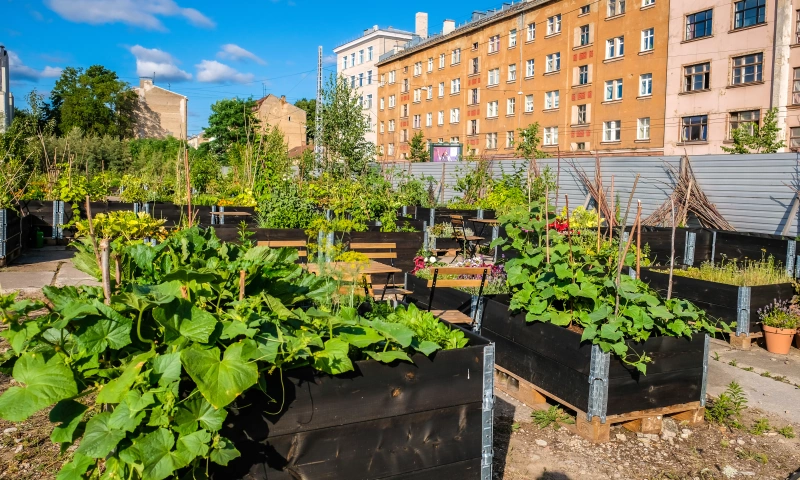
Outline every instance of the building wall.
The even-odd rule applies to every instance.
[[[151,79],[141,79],[139,88],[134,89],[139,96],[139,104],[137,108],[137,137],[142,138],[164,138],[170,136],[180,139],[187,139],[188,99],[184,96],[164,89],[154,85]]]
[[[783,92],[786,96],[786,105],[787,149],[796,150],[800,148],[800,30],[797,26],[800,21],[800,0],[784,1],[778,3],[782,16],[787,19],[789,33],[782,37],[788,45],[789,56],[787,74]],[[782,47],[779,51],[788,50]],[[785,46],[779,43],[781,47]]]
[[[282,132],[288,145],[289,150],[298,147],[306,145],[306,113],[305,111],[286,101],[285,96],[280,98],[270,94],[258,101],[257,110],[257,115],[263,131],[276,127]]]
[[[13,118],[13,109],[14,111],[13,97],[10,92],[10,83],[9,79],[10,73],[10,66],[8,53],[2,45],[0,45],[0,133],[4,132],[10,125]]]
[[[643,6],[640,0],[628,0],[625,15],[607,16],[607,2],[579,1],[536,1],[517,5],[489,19],[479,20],[442,37],[407,50],[379,64],[379,74],[388,81],[379,91],[379,101],[384,98],[385,108],[379,111],[378,146],[383,148],[385,159],[399,158],[408,153],[408,145],[400,133],[407,129],[409,138],[420,130],[432,141],[457,141],[480,156],[497,157],[513,155],[513,145],[507,146],[508,133],[536,122],[543,128],[558,127],[558,141],[556,145],[542,147],[551,154],[575,152],[582,146],[587,153],[639,155],[657,154],[663,152],[663,131],[668,25],[668,2],[658,0],[650,6]],[[606,39],[624,36],[624,55],[618,59],[605,59]],[[605,82],[622,78],[622,100],[604,101]],[[620,141],[606,142],[603,138],[603,121],[621,121]],[[654,50],[640,53],[641,31],[648,28],[654,28]],[[558,72],[545,73],[546,55],[559,52],[562,66]],[[652,74],[652,95],[639,96],[639,77],[643,74]],[[650,139],[637,140],[637,125],[640,118],[650,118]],[[561,13],[561,32],[547,36],[548,18]],[[545,93],[559,90],[559,108],[545,109]],[[424,89],[420,103],[414,103],[414,89],[433,86],[433,98],[428,101]],[[578,86],[579,66],[589,66],[589,84]],[[500,85],[487,86],[488,71],[500,68]],[[579,46],[579,28],[589,25],[589,45]],[[577,105],[586,105],[588,117],[585,124],[578,124]],[[489,53],[490,37],[500,35],[500,47],[498,53]],[[498,114],[494,119],[487,116],[488,102],[498,101]],[[526,30],[529,23],[536,23],[535,39],[528,41]],[[497,134],[496,148],[487,149],[488,133]],[[526,77],[526,61],[534,59],[534,76]],[[461,83],[460,93],[451,94],[451,81],[458,78]],[[450,123],[450,109],[459,108],[459,123]],[[533,95],[533,112],[525,112],[526,95]],[[511,29],[517,29],[516,47],[508,46]],[[452,64],[452,51],[461,48],[461,62]],[[472,58],[479,58],[479,73],[471,74]],[[479,91],[479,101],[473,105],[469,91],[475,88]],[[515,114],[507,114],[508,99],[515,99]],[[478,120],[478,135],[471,135],[470,120]],[[414,76],[414,62],[423,62],[422,74]],[[516,64],[516,80],[509,82],[509,67]],[[426,127],[426,114],[433,113],[433,127]],[[414,115],[421,115],[421,129],[414,128]],[[439,111],[445,111],[444,125],[437,125]],[[410,106],[408,117],[401,116],[402,104]],[[440,98],[437,86],[445,81],[445,94]],[[396,108],[389,108],[390,95],[396,95]],[[428,58],[434,58],[433,72],[427,72]],[[396,83],[388,83],[390,71],[395,71]],[[439,57],[444,52],[445,68],[439,68]],[[409,92],[403,92],[403,80],[409,80]],[[395,132],[389,132],[389,120],[395,120]],[[389,154],[389,144],[395,144],[394,156]],[[589,6],[589,13],[581,13],[581,6]],[[384,123],[384,133],[380,133],[380,122]]]
[[[378,69],[376,65],[380,56],[408,42],[412,37],[411,33],[392,30],[372,29],[367,31],[361,38],[347,43],[334,49],[337,59],[337,74],[345,77],[345,79],[357,88],[363,100],[365,112],[370,117],[371,131],[364,137],[368,142],[377,143],[377,105],[378,83]],[[371,46],[373,50],[373,56],[371,61],[368,57],[368,51]],[[364,61],[359,64],[359,54],[363,51]],[[352,54],[355,54],[356,64],[352,64]],[[344,68],[344,60],[347,56],[347,68]],[[370,81],[370,71],[372,76]]]
[[[765,23],[734,30],[734,2],[729,0],[673,0],[670,5],[669,59],[667,65],[667,80],[665,153],[694,155],[723,153],[721,146],[731,146],[731,113],[746,111],[759,111],[762,119],[765,112],[772,106],[780,108],[779,125],[784,127],[787,99],[791,98],[789,80],[788,43],[781,50],[773,47],[787,42],[791,32],[786,31],[793,14],[778,16],[780,35],[776,35],[776,1],[766,1]],[[733,63],[735,57],[759,53],[763,55],[762,80],[733,85]],[[713,10],[712,35],[687,41],[687,15]],[[710,63],[709,89],[686,92],[684,76],[686,66]],[[682,122],[685,117],[707,115],[708,132],[706,141],[688,141],[684,138]],[[800,66],[800,52],[792,51],[792,63]],[[778,9],[791,9],[791,1],[780,0]]]

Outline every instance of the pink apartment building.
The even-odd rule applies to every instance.
[[[787,149],[800,147],[800,48],[800,17],[800,0],[671,0],[668,50],[664,149],[666,155],[695,155],[724,153],[720,147],[730,144],[731,130],[742,124],[760,123],[769,108],[778,107],[778,125],[785,132]]]

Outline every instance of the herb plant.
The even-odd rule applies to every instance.
[[[774,301],[758,311],[759,318],[763,325],[775,328],[784,329],[796,329],[800,324],[800,314],[796,306],[792,305],[786,300],[783,301],[775,299]]]

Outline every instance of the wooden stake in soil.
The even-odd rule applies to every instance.
[[[613,229],[615,225],[615,218],[616,210],[615,206],[614,187],[615,179],[613,175],[611,176],[610,195],[610,215],[608,220],[609,224],[609,241],[611,241],[613,236]]]
[[[108,238],[103,238],[100,243],[101,273],[102,285],[105,297],[104,302],[106,305],[110,305],[111,294],[110,275],[110,242]]]
[[[545,213],[544,211],[545,217],[546,243],[546,263],[549,264],[550,262],[549,247],[549,207],[549,189],[547,184],[545,184]]]
[[[682,223],[685,228],[687,220],[689,208],[689,203],[691,196],[692,189],[694,181],[693,177],[689,183],[686,196],[683,210],[681,218],[682,218]]]
[[[636,226],[636,231],[637,241],[636,239],[637,246],[636,269],[637,280],[640,276],[641,256],[641,219]],[[641,203],[639,200],[639,209],[641,209]]]
[[[570,265],[572,265],[573,259],[572,252],[571,235],[570,214],[568,196],[568,194],[565,194],[565,201],[567,230],[566,233],[568,241],[569,253],[569,257]],[[574,275],[573,277],[573,284],[574,282]]]
[[[670,266],[668,284],[667,300],[671,299],[672,291],[672,286],[674,266],[675,250],[675,235],[676,231],[675,218],[675,205],[674,198],[670,197],[671,204],[672,220],[671,243],[671,249]]]
[[[245,294],[245,289],[246,271],[244,270],[240,270],[239,287],[240,290],[239,295],[239,301],[243,301]]]
[[[615,310],[615,317],[618,313],[619,309],[619,294],[620,280],[625,258],[634,238],[633,232],[631,232],[625,246],[621,251],[617,264],[617,271],[615,283],[617,288]],[[632,230],[635,229],[641,220],[641,203],[639,200],[637,213]]]
[[[190,170],[188,154],[188,147],[185,151],[185,160],[184,160],[186,180],[187,202],[189,227],[193,227],[193,214],[191,202],[191,191]]]
[[[102,268],[101,258],[93,226],[93,220],[92,216],[90,203],[90,199],[89,195],[86,195],[86,207],[89,227],[90,239],[92,243],[97,264],[99,268]]]

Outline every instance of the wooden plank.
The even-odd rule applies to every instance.
[[[610,434],[611,422],[602,423],[598,417],[594,416],[590,422],[585,415],[580,413],[576,417],[576,428],[579,435],[584,438],[594,443],[601,443],[610,441]]]
[[[439,286],[443,288],[448,287],[454,288],[459,287],[463,288],[472,287],[479,288],[482,282],[481,279],[437,279],[436,284],[437,290]],[[427,284],[430,288],[433,283],[433,279],[429,279]]]
[[[397,253],[393,252],[357,252],[364,254],[367,258],[374,259],[394,259],[398,258]]]
[[[500,367],[496,367],[495,372],[495,388],[511,396],[517,400],[531,407],[547,404],[547,397],[542,394],[531,384],[511,374]]]
[[[746,335],[737,336],[734,332],[729,337],[730,345],[734,348],[745,351],[750,350],[752,346],[753,337]]]
[[[681,423],[685,422],[689,425],[695,425],[703,423],[705,419],[704,420],[705,408],[703,407],[700,407],[682,412],[677,413],[671,416],[673,419]]]
[[[431,313],[437,318],[448,321],[449,323],[458,324],[472,324],[473,320],[470,316],[457,310],[431,310]]]
[[[623,427],[631,431],[646,434],[660,434],[662,430],[663,418],[660,414],[655,416],[644,417],[622,423],[622,427]]]
[[[397,249],[396,243],[392,243],[386,242],[388,243],[350,243],[350,250],[365,249]]]
[[[266,246],[272,248],[297,247],[307,247],[307,240],[287,240],[283,241],[277,240],[272,241],[268,240],[266,241],[258,241],[257,244],[259,246]]]
[[[695,334],[691,339],[684,337],[653,337],[642,343],[628,342],[629,347],[636,352],[646,352],[652,361],[647,364],[647,376],[651,375],[694,368],[702,364],[705,353],[704,334]],[[609,370],[609,378],[637,378],[641,375],[635,368],[626,364],[616,357],[612,357]]]
[[[485,272],[488,273],[492,269],[489,267],[428,267],[432,276],[437,270],[439,275],[481,275]]]
[[[620,378],[609,379],[607,415],[628,415],[632,412],[660,408],[670,409],[677,405],[700,401],[703,375],[702,362],[697,368],[658,374],[650,374],[638,377]]]

